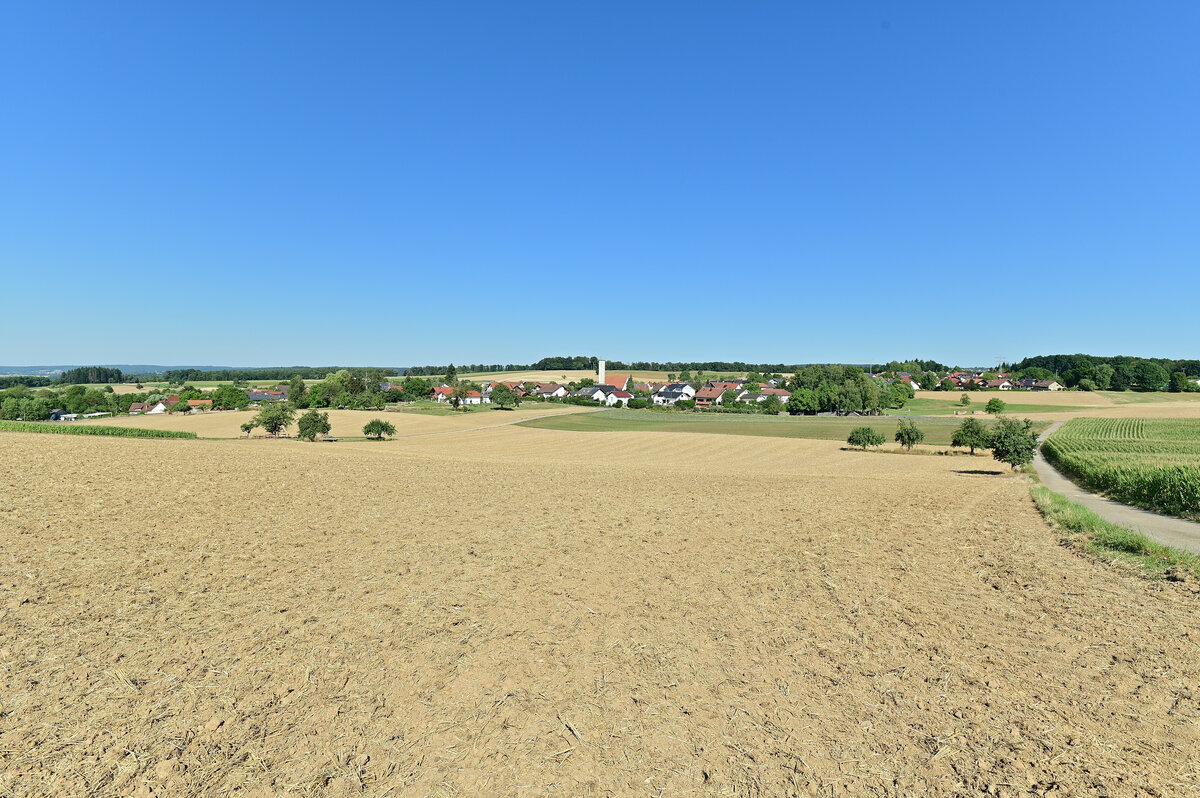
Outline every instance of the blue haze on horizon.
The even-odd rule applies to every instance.
[[[1200,46],[1200,3],[879,3],[231,3],[67,3],[6,5],[0,30],[0,363],[436,364],[529,362],[548,355],[585,354],[620,360],[741,360],[753,362],[874,362],[918,356],[966,366],[1055,352],[1200,357]]]

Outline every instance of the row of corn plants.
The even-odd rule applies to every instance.
[[[46,423],[11,421],[0,421],[0,432],[26,432],[52,434],[89,435],[140,438],[174,438],[197,439],[197,434],[193,432],[125,427],[63,423]]]
[[[1200,420],[1164,419],[1075,419],[1068,422],[1045,442],[1043,450],[1047,460],[1082,486],[1124,503],[1186,518],[1200,519]]]

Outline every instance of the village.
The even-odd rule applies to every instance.
[[[445,381],[431,386],[425,398],[432,403],[462,408],[505,403],[493,401],[501,387],[508,403],[539,401],[598,405],[604,407],[697,409],[704,410],[736,408],[774,414],[788,411],[794,380],[772,374],[759,379],[727,376],[708,379],[653,381],[636,381],[632,375],[607,372],[605,361],[600,360],[596,379],[586,378],[566,384],[524,380]],[[978,370],[946,373],[872,372],[868,379],[886,387],[901,383],[911,392],[921,390],[952,391],[1057,391],[1065,389],[1058,381],[1014,377],[1003,373]],[[128,415],[174,414],[224,409],[211,398],[182,398],[178,393],[129,404]],[[282,384],[274,388],[248,388],[244,395],[251,405],[289,401],[289,385]],[[113,409],[82,413],[56,408],[49,412],[49,420],[66,422],[114,415]],[[399,382],[383,382],[378,385],[379,395],[396,397],[405,387]],[[818,414],[875,413],[870,407],[859,410],[835,410],[826,408]]]

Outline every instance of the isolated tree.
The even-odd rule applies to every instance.
[[[501,383],[497,383],[492,388],[490,398],[492,404],[502,409],[508,406],[515,406],[517,403],[517,394],[509,387]]]
[[[987,448],[989,444],[989,434],[986,427],[978,420],[974,418],[966,418],[953,433],[951,444],[956,447],[969,447],[970,453],[974,456],[976,448]]]
[[[1032,430],[1032,422],[1028,418],[1020,422],[1010,418],[1001,418],[992,430],[988,441],[996,460],[1007,463],[1014,469],[1032,462],[1037,449],[1037,433]]]
[[[1006,403],[1000,399],[994,397],[988,401],[985,407],[986,412],[993,415],[998,415],[1004,412],[1006,408]]]
[[[254,420],[250,420],[240,425],[241,431],[249,437],[253,429],[259,424]]]
[[[910,420],[903,420],[898,426],[895,435],[895,441],[901,444],[906,450],[910,451],[916,445],[922,442],[926,435]]]
[[[379,440],[385,437],[391,437],[395,435],[396,431],[394,425],[381,419],[373,419],[363,426],[363,432],[366,437]]]
[[[455,409],[461,408],[460,407],[468,396],[468,388],[465,384],[460,384],[455,386],[450,398],[451,403]]]
[[[285,403],[279,402],[273,402],[262,407],[254,420],[255,424],[260,427],[272,437],[277,437],[280,432],[291,424],[295,417],[295,410]]]
[[[960,397],[959,404],[962,406],[967,406],[971,404],[971,397],[965,393]]]
[[[868,426],[853,428],[847,440],[848,445],[859,447],[864,451],[870,446],[881,446],[885,441],[884,436],[873,428]]]
[[[331,428],[328,413],[323,413],[313,409],[301,416],[297,422],[299,437],[313,442],[318,435],[330,433]]]

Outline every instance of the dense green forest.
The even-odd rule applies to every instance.
[[[64,372],[55,381],[61,384],[112,383],[123,383],[127,379],[120,369],[100,366],[87,366],[70,369]]]

